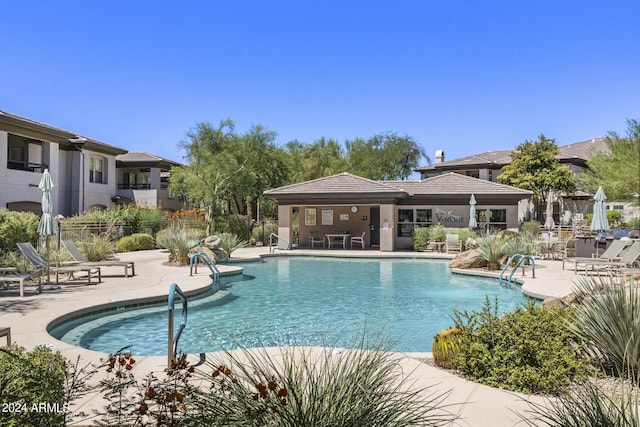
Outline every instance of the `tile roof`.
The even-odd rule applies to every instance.
[[[416,195],[431,195],[438,194],[455,195],[486,194],[519,195],[526,198],[534,194],[530,191],[507,185],[463,175],[457,173],[449,172],[419,181],[393,181],[387,182],[392,185],[401,184],[410,193]]]
[[[491,151],[433,164],[416,168],[415,171],[459,169],[485,167],[501,167],[511,163],[511,154],[512,150],[501,150],[499,151]],[[557,158],[560,160],[565,160],[577,159],[582,161],[586,161],[596,152],[610,152],[605,138],[596,138],[588,140],[557,147],[559,151]]]
[[[343,173],[285,186],[266,191],[264,194],[273,196],[289,194],[331,194],[372,193],[402,193],[404,191],[385,182],[371,180],[345,172]]]
[[[177,166],[181,165],[180,163],[167,159],[154,155],[144,152],[130,152],[116,156],[116,160],[120,162],[130,163],[158,163],[165,162]]]

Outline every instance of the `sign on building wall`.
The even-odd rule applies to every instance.
[[[322,211],[322,225],[333,225],[333,209],[329,208],[323,208]]]

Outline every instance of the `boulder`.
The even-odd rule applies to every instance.
[[[221,238],[216,235],[212,235],[207,237],[204,240],[203,245],[212,250],[216,250],[220,248],[221,242]]]
[[[483,260],[476,257],[473,251],[466,251],[458,254],[449,264],[451,268],[467,269],[474,268],[481,268],[487,265],[486,261]]]
[[[194,249],[194,253],[200,252],[204,252],[214,263],[217,263],[217,258],[213,250],[212,250],[205,246],[201,246]],[[204,260],[200,259],[198,263],[204,263]]]
[[[213,251],[215,255],[215,259],[219,262],[225,262],[229,261],[229,255],[225,250],[220,248],[221,249],[217,249],[213,250]]]

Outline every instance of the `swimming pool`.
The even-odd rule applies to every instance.
[[[368,334],[386,333],[397,351],[430,351],[433,334],[452,325],[451,316],[454,309],[479,310],[486,298],[498,297],[501,312],[511,311],[527,300],[518,287],[503,287],[494,279],[450,274],[447,261],[418,259],[359,259],[278,257],[243,265],[244,274],[222,278],[223,290],[196,300],[190,300],[187,327],[181,338],[179,348],[186,353],[217,351],[223,347],[231,349],[238,343],[246,347],[296,344],[301,345],[332,345],[347,346],[364,332]],[[135,355],[165,355],[167,343],[167,315],[166,304],[155,307],[84,318],[59,326],[49,332],[56,338],[85,348],[110,353],[129,345]]]

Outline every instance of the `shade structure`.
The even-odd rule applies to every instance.
[[[606,197],[604,192],[601,186],[600,186],[594,196],[593,218],[590,226],[590,230],[595,232],[606,231],[610,229],[607,218],[606,211]]]
[[[53,208],[53,203],[51,193],[53,186],[54,186],[48,169],[45,169],[38,186],[42,192],[42,198],[41,205],[42,213],[37,231],[40,235],[46,239],[47,259],[47,264],[49,267],[50,249],[50,236],[55,233],[54,222],[52,214]],[[49,268],[47,268],[47,279],[49,283]]]
[[[471,194],[469,205],[470,205],[469,214],[470,217],[468,226],[471,230],[477,227],[476,214],[476,210],[475,206],[476,204],[476,200],[474,196],[474,194]]]
[[[547,203],[546,207],[545,218],[544,229],[549,230],[553,230],[551,229],[555,228],[555,223],[553,217],[553,201],[552,194],[551,190],[548,194],[547,199]]]

